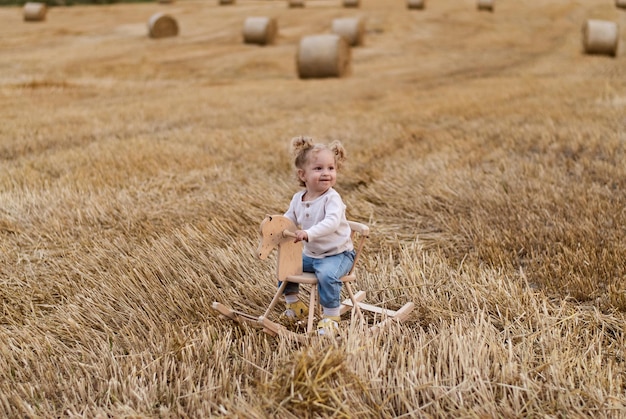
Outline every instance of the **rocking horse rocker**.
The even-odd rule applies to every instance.
[[[319,309],[317,290],[317,279],[314,273],[302,272],[302,242],[294,242],[296,227],[290,219],[281,215],[268,215],[260,224],[260,243],[256,255],[261,259],[266,259],[274,248],[278,248],[277,261],[277,280],[281,283],[269,305],[261,316],[255,316],[239,311],[234,310],[223,304],[215,301],[211,307],[221,315],[238,323],[246,323],[253,326],[262,328],[264,332],[273,336],[282,335],[302,335],[291,331],[284,326],[271,320],[269,316],[281,297],[288,282],[311,285],[306,333],[310,334],[313,330],[314,318]],[[410,314],[414,307],[413,302],[408,302],[396,311],[361,302],[367,297],[364,291],[353,293],[351,283],[357,279],[354,272],[365,242],[369,235],[369,227],[360,223],[349,221],[352,232],[352,238],[357,247],[353,265],[349,273],[341,278],[349,297],[343,301],[340,307],[341,314],[351,311],[351,319],[358,318],[363,326],[367,324],[362,311],[373,313],[374,317],[378,317],[380,321],[368,327],[371,332],[383,327],[393,321],[401,322]]]

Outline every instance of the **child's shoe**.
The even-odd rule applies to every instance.
[[[281,317],[293,321],[305,319],[308,315],[309,310],[307,305],[301,301],[299,301],[290,304],[286,304],[286,309],[283,313]]]
[[[338,331],[338,324],[340,320],[340,316],[327,316],[321,319],[317,325],[318,335],[336,335]]]

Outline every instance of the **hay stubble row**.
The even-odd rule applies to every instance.
[[[289,10],[282,1],[245,0],[229,8],[192,0],[173,3],[165,10],[180,22],[181,34],[163,42],[147,39],[145,18],[165,9],[159,4],[122,4],[53,8],[44,24],[23,24],[17,8],[0,8],[0,90],[3,119],[0,149],[0,291],[3,303],[0,319],[0,416],[13,417],[186,417],[401,417],[618,417],[625,411],[624,270],[625,106],[624,58],[580,54],[580,22],[592,18],[624,21],[610,0],[533,2],[499,1],[496,13],[476,13],[473,1],[430,0],[425,12],[409,13],[403,1],[363,0],[358,10],[341,10],[335,1],[309,1],[305,10]],[[341,346],[315,340],[303,345],[224,323],[210,312],[212,300],[238,301],[262,311],[274,292],[273,263],[254,259],[259,220],[267,213],[281,212],[295,188],[286,148],[289,137],[300,134],[343,140],[350,158],[337,183],[351,216],[373,227],[358,284],[374,302],[396,308],[407,299],[417,303],[412,319],[367,340],[345,321]],[[352,50],[356,70],[346,79],[300,80],[293,73],[294,46],[309,33],[329,32],[332,19],[367,15],[366,43]],[[275,16],[281,28],[271,49],[241,43],[241,25],[247,16]]]

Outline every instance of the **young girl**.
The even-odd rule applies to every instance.
[[[293,195],[288,211],[284,215],[292,220],[297,227],[295,242],[304,241],[303,260],[303,272],[314,272],[318,280],[318,293],[323,312],[323,318],[318,324],[319,333],[324,334],[327,330],[337,328],[340,317],[340,294],[342,286],[341,277],[347,274],[353,265],[355,253],[351,237],[351,230],[345,215],[345,206],[340,196],[333,188],[336,182],[337,171],[345,160],[345,151],[341,142],[335,141],[327,145],[316,143],[309,137],[296,137],[291,140],[291,149],[294,160],[297,178],[303,189]],[[302,319],[308,315],[308,306],[298,299],[299,283],[288,283],[284,293],[287,308],[283,316],[293,319]]]

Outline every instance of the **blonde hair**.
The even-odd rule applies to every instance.
[[[346,153],[345,149],[340,141],[336,140],[333,141],[328,144],[314,142],[313,138],[304,136],[298,136],[291,139],[290,149],[296,171],[299,169],[303,169],[312,153],[316,153],[322,150],[328,150],[333,153],[335,161],[336,169],[339,170],[346,159]],[[305,184],[301,179],[297,178],[300,185],[304,188]]]

